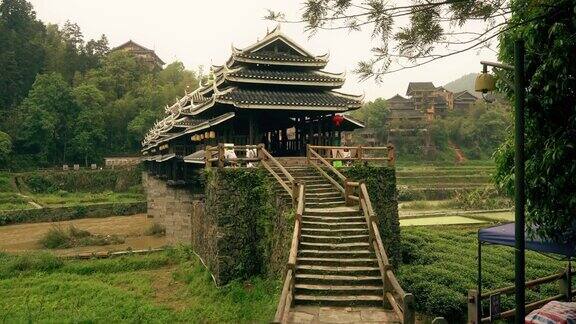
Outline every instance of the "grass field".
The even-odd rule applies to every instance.
[[[267,322],[273,317],[280,288],[280,281],[256,278],[248,282],[234,282],[218,289],[200,262],[188,249],[180,248],[164,252],[142,256],[135,256],[111,259],[81,261],[61,260],[47,253],[26,254],[15,256],[0,253],[0,323],[47,322],[101,323],[136,322],[166,323],[173,322]]]
[[[451,323],[463,323],[466,319],[467,309],[466,302],[467,290],[476,288],[477,264],[477,231],[480,225],[460,226],[406,227],[402,228],[403,263],[398,272],[399,279],[403,288],[415,296],[417,311],[430,316],[443,316]],[[488,290],[512,285],[514,281],[514,248],[487,245],[483,250],[483,286]],[[566,266],[565,262],[556,261],[543,255],[532,252],[526,252],[526,276],[528,280],[546,276],[564,270]],[[539,289],[527,291],[527,299],[531,301],[558,294],[558,283],[540,286]],[[513,295],[503,298],[503,310],[512,308]]]
[[[146,199],[144,194],[140,193],[120,192],[120,193],[109,191],[99,193],[77,192],[70,193],[68,192],[63,192],[52,194],[33,194],[32,196],[39,204],[46,206],[68,206],[108,202],[129,202],[142,201]]]

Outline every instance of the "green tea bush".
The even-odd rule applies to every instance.
[[[454,226],[437,228],[433,227],[404,227],[402,235],[402,266],[397,273],[399,281],[405,290],[414,294],[416,311],[431,317],[443,316],[451,323],[466,323],[467,302],[466,297],[469,289],[476,289],[477,267],[477,227]],[[514,285],[514,249],[500,246],[485,246],[482,254],[483,288],[489,290]],[[526,256],[526,276],[529,280],[553,274],[565,270],[565,264],[536,253],[528,252]],[[551,283],[527,292],[527,298],[529,302],[549,297],[558,294],[557,283]],[[502,305],[504,310],[513,308],[513,296],[503,296]],[[483,306],[487,310],[487,304]]]
[[[470,210],[473,209],[495,209],[510,208],[513,206],[513,202],[509,198],[501,196],[495,188],[480,188],[472,191],[456,191],[454,198],[457,206],[461,208]]]

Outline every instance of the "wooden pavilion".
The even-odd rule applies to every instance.
[[[142,151],[145,161],[166,162],[174,159],[178,160],[218,143],[232,143],[236,145],[249,145],[262,144],[273,156],[305,156],[306,144],[317,145],[340,145],[341,132],[364,127],[362,123],[344,114],[361,107],[363,96],[345,94],[337,91],[345,82],[345,73],[335,74],[321,70],[328,64],[328,55],[315,56],[286,36],[277,27],[258,42],[243,49],[232,46],[232,55],[222,66],[211,66],[210,81],[191,93],[187,93],[166,110],[167,116],[155,124],[144,138]]]

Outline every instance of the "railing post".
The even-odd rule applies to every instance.
[[[292,203],[294,208],[297,208],[298,198],[299,192],[299,188],[298,181],[297,183],[294,179],[291,184],[292,188]]]
[[[395,148],[393,144],[390,144],[387,146],[388,150],[388,165],[389,167],[393,167],[395,164],[395,158],[396,160],[395,153]]]
[[[257,151],[257,155],[258,159],[263,160],[265,160],[265,158],[264,154],[262,150],[264,149],[264,144],[260,143],[259,145],[258,143]]]
[[[306,144],[306,159],[308,164],[310,164],[311,163],[310,158],[310,144]]]
[[[219,143],[218,146],[218,166],[220,169],[224,167],[224,145],[223,143]]]
[[[468,323],[471,324],[480,324],[475,322],[479,317],[477,313],[477,305],[479,297],[478,294],[476,290],[470,290],[469,289],[467,298],[468,312]]]
[[[571,272],[570,266],[568,266],[567,269],[564,274],[560,279],[559,282],[560,294],[563,294],[568,302],[572,301],[571,300],[571,289],[572,291],[571,284],[571,275],[570,270]]]
[[[348,180],[347,178],[344,182],[345,198],[345,202],[346,206],[348,206],[352,205],[352,201],[349,197],[351,194],[351,187],[349,184]]]
[[[414,300],[414,296],[410,293],[405,293],[403,297],[403,319],[402,323],[405,324],[414,324],[415,322]]]
[[[206,169],[210,169],[212,165],[212,163],[213,162],[209,161],[212,157],[211,150],[211,146],[207,145],[205,148],[205,155],[204,159],[205,163],[205,167]]]
[[[362,161],[363,159],[363,147],[360,145],[359,144],[357,151],[357,157],[358,161]]]

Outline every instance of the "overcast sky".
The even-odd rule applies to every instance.
[[[155,51],[166,62],[181,60],[188,69],[196,70],[200,64],[206,69],[212,64],[220,65],[229,57],[231,45],[242,48],[251,44],[265,35],[267,28],[273,29],[277,23],[264,20],[267,8],[284,12],[288,18],[299,18],[302,6],[302,0],[247,0],[243,1],[217,0],[203,1],[187,0],[31,0],[39,19],[47,23],[55,23],[61,25],[67,20],[78,23],[86,39],[98,38],[105,33],[112,48],[130,39]],[[491,50],[471,51],[410,70],[406,70],[387,75],[380,84],[371,80],[360,82],[352,72],[357,62],[370,57],[370,48],[377,45],[371,41],[369,30],[350,33],[344,30],[319,32],[310,39],[304,31],[304,25],[282,24],[282,31],[314,54],[330,53],[330,62],[326,70],[332,72],[347,71],[347,80],[343,90],[356,94],[365,93],[368,101],[379,97],[389,98],[397,93],[404,94],[409,81],[431,81],[438,85],[443,85],[467,73],[480,71],[479,61],[483,59],[494,60],[496,55]]]

